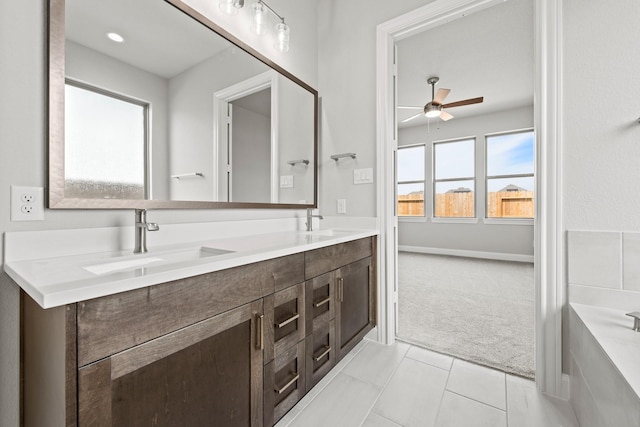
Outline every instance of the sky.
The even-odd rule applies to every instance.
[[[492,136],[487,136],[487,172],[488,176],[534,173],[534,132],[524,132]],[[435,172],[436,179],[463,178],[475,177],[475,145],[473,139],[459,141],[433,144],[436,155]],[[423,180],[424,176],[423,160],[432,161],[425,158],[424,145],[398,150],[398,181]],[[532,191],[534,187],[534,178],[530,177],[523,178],[497,178],[488,180],[488,191],[498,191],[511,183]],[[440,193],[459,187],[467,187],[475,190],[473,180],[466,181],[442,182],[437,184],[436,192]],[[398,190],[398,194],[406,194],[410,192],[423,190],[423,184],[402,184]]]

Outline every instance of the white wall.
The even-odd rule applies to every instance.
[[[46,169],[46,62],[46,40],[45,1],[0,1],[0,130],[0,198],[2,202],[0,212],[0,232],[26,230],[97,227],[129,225],[133,222],[133,211],[46,211],[43,222],[10,222],[9,210],[10,184],[40,186],[45,186],[47,180]],[[0,273],[0,424],[4,427],[17,427],[19,422],[19,289],[5,273]],[[272,42],[247,38],[247,42],[313,86],[317,86],[316,26],[315,0],[302,0],[296,1],[272,0],[269,4],[286,16],[291,29],[291,51],[287,54],[277,54],[272,47]],[[227,210],[222,211],[200,210],[151,211],[149,220],[161,223],[171,223],[234,220],[283,217],[290,217],[303,214],[297,211],[265,210],[249,211]],[[233,32],[244,31],[246,24],[212,12],[211,16],[214,21],[225,21],[225,27]],[[0,258],[4,260],[3,245],[0,245]],[[216,2],[209,2],[217,8]]]
[[[430,179],[433,175],[432,150],[432,142],[457,138],[476,137],[476,159],[475,163],[476,175],[476,223],[435,223],[430,221],[410,222],[399,220],[398,235],[399,246],[410,246],[416,248],[444,249],[456,251],[473,251],[522,256],[523,260],[533,256],[534,224],[485,224],[483,220],[486,205],[485,188],[485,134],[529,128],[533,128],[533,107],[529,106],[497,113],[433,123],[429,126],[417,126],[399,129],[398,138],[398,146],[426,143],[426,182],[425,195],[427,216],[431,216],[431,202],[433,198],[433,189]]]
[[[367,217],[376,216],[376,184],[353,185],[353,168],[375,168],[376,136],[376,25],[431,2],[423,0],[372,1],[368,0],[318,0],[318,42],[319,90],[322,101],[321,130],[321,144],[319,161],[320,173],[320,212],[325,215],[337,214],[336,199],[347,199],[347,216]],[[346,159],[336,163],[329,156],[346,152],[356,152],[357,160]]]

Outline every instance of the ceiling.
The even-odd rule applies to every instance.
[[[230,46],[230,43],[203,25],[188,17],[168,3],[156,0],[66,0],[66,38],[100,52],[147,71],[166,78],[170,78],[213,56],[217,53]],[[125,38],[125,43],[115,43],[106,38],[107,32],[117,32]]]
[[[397,42],[398,54],[398,77],[397,86],[399,106],[423,106],[431,100],[431,88],[426,81],[428,77],[437,76],[441,79],[435,87],[451,89],[445,103],[483,96],[485,101],[481,104],[451,108],[447,110],[455,118],[447,123],[455,123],[455,119],[496,112],[533,104],[533,69],[534,65],[533,24],[533,0],[505,0],[505,2],[434,28]],[[425,125],[429,119],[422,116],[403,124],[399,122],[422,111],[398,109],[398,127]]]

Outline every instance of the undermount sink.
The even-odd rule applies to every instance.
[[[108,262],[100,263],[82,267],[93,274],[99,275],[130,270],[148,266],[157,266],[196,260],[234,252],[232,251],[207,247],[194,248],[167,252],[149,253],[142,255],[129,255],[112,259]]]

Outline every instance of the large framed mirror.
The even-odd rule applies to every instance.
[[[317,206],[318,108],[317,91],[231,35],[181,0],[49,0],[49,177],[48,208],[55,209],[245,208],[305,208]]]

